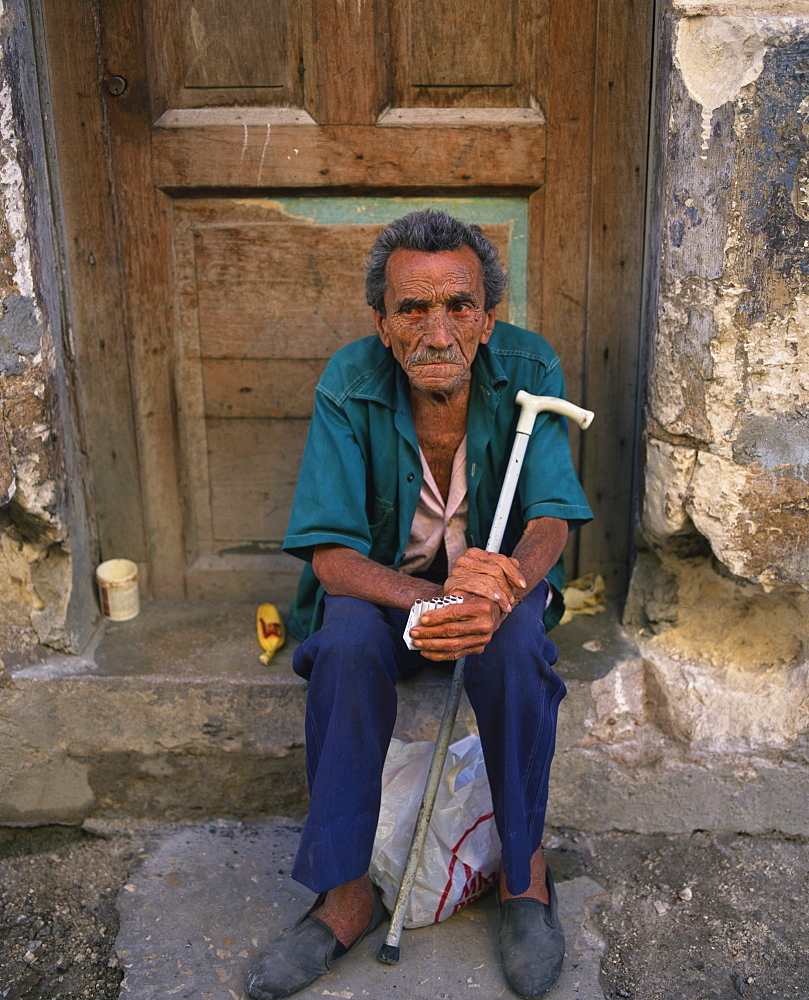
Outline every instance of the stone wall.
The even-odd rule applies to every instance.
[[[58,274],[43,133],[48,116],[43,113],[37,83],[33,37],[26,4],[20,1],[0,5],[0,338],[0,622],[0,649],[14,650],[37,643],[68,651],[82,647],[97,619],[92,589],[92,542],[88,530],[80,462],[74,452],[76,433],[72,424],[69,382],[66,378]]]
[[[775,763],[788,771],[807,761],[809,719],[809,241],[809,20],[746,5],[737,12],[731,4],[668,8],[663,17],[657,100],[657,162],[645,442],[645,486],[639,529],[639,547],[625,618],[637,636],[643,667],[631,676],[633,725],[623,727],[615,745],[634,741],[659,755],[661,739],[672,754],[699,767],[724,754],[754,778]],[[615,691],[628,677],[616,675],[604,709],[616,713]]]

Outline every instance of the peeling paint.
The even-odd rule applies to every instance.
[[[717,334],[710,346],[715,374],[705,386],[705,403],[715,449],[719,454],[732,459],[736,437],[752,417],[794,417],[795,447],[799,446],[800,429],[809,410],[809,366],[805,363],[809,355],[809,294],[798,294],[782,314],[772,314],[765,320],[751,325],[742,336],[735,319],[736,305],[743,290],[729,286],[722,298],[717,298],[714,312]]]
[[[682,87],[672,88],[665,195],[669,213],[661,277],[658,323],[648,394],[653,436],[647,442],[646,490],[641,524],[645,539],[657,550],[689,555],[706,540],[716,559],[732,573],[769,591],[797,585],[809,590],[809,435],[809,225],[801,216],[809,120],[809,30],[808,26],[734,18],[684,18],[677,35],[678,63],[690,95],[711,109],[724,97],[735,102],[722,115],[723,148],[695,170],[692,104]],[[723,76],[725,89],[709,89]]]
[[[654,348],[650,366],[644,497],[640,521],[641,544],[626,605],[625,622],[637,636],[646,671],[603,679],[593,740],[609,747],[608,723],[620,727],[627,755],[660,732],[691,757],[789,746],[809,724],[809,290],[809,20],[737,16],[744,8],[712,10],[702,3],[702,17],[671,18],[671,52],[678,69],[662,97],[660,171],[662,239]],[[620,711],[630,679],[640,711]]]
[[[28,241],[28,226],[25,208],[25,197],[23,177],[18,158],[18,150],[10,88],[7,80],[3,79],[0,85],[0,152],[3,161],[0,165],[0,190],[3,202],[5,224],[13,241],[12,254],[15,266],[14,282],[21,296],[33,298],[34,290],[30,249]]]
[[[697,530],[708,540],[715,555],[736,576],[758,584],[766,591],[795,584],[809,590],[809,500],[805,482],[762,471],[759,465],[745,466],[724,458],[702,452],[699,456],[690,485],[686,508]]]
[[[809,406],[801,412],[789,412],[776,416],[750,415],[740,429],[733,444],[733,459],[741,465],[758,465],[765,471],[800,480],[809,481]]]
[[[674,59],[690,95],[702,108],[702,135],[701,158],[707,160],[713,111],[736,98],[743,87],[755,81],[762,71],[766,47],[760,33],[760,22],[754,18],[700,16],[683,18],[678,25]]]
[[[650,440],[647,448],[645,490],[642,518],[644,533],[649,540],[661,545],[670,544],[673,537],[693,529],[684,504],[695,465],[697,454],[696,449],[675,445],[660,441]]]

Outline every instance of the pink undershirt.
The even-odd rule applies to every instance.
[[[443,540],[446,551],[448,568],[450,572],[456,560],[468,547],[465,535],[468,519],[468,506],[466,472],[466,436],[454,455],[448,497],[445,504],[423,452],[419,449],[423,473],[423,482],[405,554],[399,568],[404,573],[413,574],[426,572],[432,564]]]

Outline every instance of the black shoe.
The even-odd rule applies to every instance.
[[[380,924],[386,913],[378,893],[374,886],[372,915],[366,927],[351,947],[346,948],[327,925],[311,913],[325,900],[325,893],[320,894],[308,912],[265,950],[258,955],[248,973],[246,983],[248,995],[256,1000],[280,1000],[301,990],[332,969],[336,962],[351,950]]]
[[[550,870],[547,868],[546,881],[550,903],[545,904],[537,900],[525,897],[509,899],[500,902],[500,946],[505,975],[511,990],[527,1000],[539,1000],[549,992],[560,975],[565,949],[564,935],[558,916],[556,892]]]

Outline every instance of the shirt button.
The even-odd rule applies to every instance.
[[[408,482],[412,482],[414,479],[414,473],[411,472],[408,476],[407,479]]]

